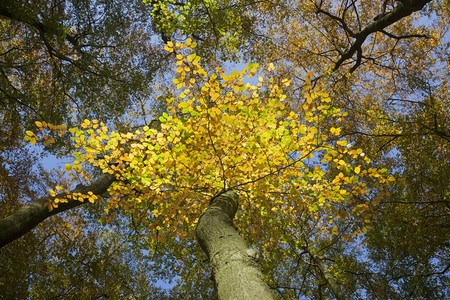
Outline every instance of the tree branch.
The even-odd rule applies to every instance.
[[[343,19],[335,16],[321,9],[319,5],[316,4],[317,12],[325,15],[337,21],[348,34],[355,39],[355,40],[350,47],[340,58],[335,64],[332,71],[337,71],[345,61],[353,57],[356,52],[358,55],[355,64],[350,70],[352,73],[361,64],[362,52],[361,47],[369,35],[376,32],[381,32],[393,38],[397,39],[417,37],[427,37],[423,35],[407,35],[399,37],[388,33],[383,29],[395,23],[401,19],[417,11],[422,10],[425,5],[432,0],[403,0],[401,1],[397,1],[397,5],[391,12],[385,13],[376,17],[373,23],[369,24],[359,32],[355,33],[349,28]]]
[[[68,203],[59,203],[58,207],[50,211],[46,205],[49,200],[59,197],[63,198],[67,195],[65,192],[54,197],[43,197],[22,208],[16,212],[0,221],[0,248],[4,246],[27,233],[47,218],[51,216],[69,209],[79,206],[84,203],[73,199],[67,199]],[[114,175],[106,174],[90,185],[86,186],[82,185],[78,185],[75,189],[70,192],[77,193],[87,194],[89,191],[96,195],[100,195],[104,194],[112,183],[116,180]]]

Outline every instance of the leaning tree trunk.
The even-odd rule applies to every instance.
[[[263,276],[258,262],[258,258],[255,251],[249,248],[243,238],[239,235],[234,226],[232,221],[236,213],[238,206],[238,195],[233,191],[227,191],[212,200],[209,206],[199,219],[196,230],[196,236],[202,248],[208,256],[213,273],[219,300],[228,299],[274,299],[272,292],[264,281]]]
[[[63,198],[67,195],[64,193],[52,198],[44,197],[33,202],[27,205],[11,215],[5,218],[0,220],[0,248],[22,236],[31,230],[41,222],[47,218],[58,213],[78,206],[84,203],[73,199],[68,199],[68,203],[59,203],[58,207],[50,211],[45,205],[49,199],[58,197]],[[82,185],[78,185],[72,192],[77,193],[87,194],[89,191],[96,195],[101,195],[106,192],[109,186],[115,181],[115,175],[106,174],[90,185],[86,186]]]

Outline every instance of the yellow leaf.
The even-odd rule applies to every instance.
[[[341,132],[341,128],[337,128],[333,127],[331,129],[330,127],[330,132],[334,135],[338,136],[340,133]]]
[[[49,193],[52,197],[56,196],[56,194],[54,190],[50,189],[49,192]]]
[[[34,136],[34,133],[33,132],[28,130],[27,132],[26,130],[26,134],[29,136]]]
[[[360,173],[360,166],[357,166],[354,170],[355,173],[358,174]]]
[[[283,79],[282,82],[283,85],[288,86],[290,85],[291,80],[287,79]]]
[[[42,128],[43,126],[42,122],[38,121],[35,122],[35,123],[37,127]]]
[[[345,140],[341,140],[343,141],[337,141],[337,145],[344,146],[348,145],[347,144],[347,141]]]

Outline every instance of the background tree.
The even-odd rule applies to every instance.
[[[86,117],[95,117],[113,123],[131,106],[147,99],[151,93],[151,82],[163,65],[163,57],[151,26],[150,10],[141,1],[120,2],[104,1],[2,1],[0,5],[1,42],[0,47],[0,153],[2,217],[26,204],[31,203],[46,194],[46,190],[62,180],[55,176],[50,176],[36,163],[41,157],[40,153],[32,153],[23,145],[22,138],[35,121],[72,124]],[[96,228],[91,226],[85,231],[78,229],[80,239],[67,240],[72,233],[64,223],[69,219],[84,220],[79,211],[70,213],[73,217],[66,216],[54,218],[42,225],[20,242],[2,250],[1,294],[17,298],[25,298],[48,289],[46,297],[54,296],[67,297],[80,291],[81,281],[86,289],[83,295],[96,295],[96,283],[103,282],[108,295],[120,297],[120,288],[114,293],[108,284],[115,285],[120,279],[119,273],[132,278],[138,278],[137,271],[125,272],[127,261],[119,262],[121,256],[128,255],[119,247],[117,253],[109,253],[111,263],[103,267],[117,273],[108,279],[93,278],[82,281],[78,278],[86,278],[89,270],[65,264],[67,270],[72,269],[72,278],[55,271],[63,270],[61,260],[55,260],[54,256],[70,260],[76,265],[80,260],[71,260],[67,252],[78,252],[84,247],[86,256],[95,254],[97,245],[92,235]],[[59,137],[52,148],[70,152],[70,140]],[[136,281],[129,279],[131,285]],[[98,253],[106,253],[100,249]],[[92,223],[91,218],[86,223]]]
[[[37,120],[58,123],[78,122],[80,118],[95,117],[110,121],[120,116],[135,100],[148,97],[151,81],[162,65],[163,57],[158,47],[151,43],[154,34],[151,28],[150,10],[140,1],[121,2],[107,1],[35,1],[31,4],[25,1],[2,1],[0,9],[2,32],[1,57],[1,79],[2,131],[2,144],[6,144],[8,137],[22,138],[24,129]]]

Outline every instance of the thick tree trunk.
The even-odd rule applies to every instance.
[[[73,200],[69,199],[68,203],[59,203],[58,208],[54,208],[51,212],[45,204],[49,199],[49,197],[44,197],[27,205],[11,215],[1,220],[0,221],[0,248],[20,237],[31,230],[41,222],[47,218],[58,213],[78,206],[84,203],[77,200]],[[88,186],[79,185],[71,192],[87,194],[90,190],[94,195],[101,195],[106,192],[109,186],[115,181],[115,175],[106,174],[95,182]],[[66,194],[64,193],[52,198],[60,197],[63,198]]]
[[[219,299],[244,299],[274,299],[274,296],[265,282],[259,265],[256,251],[249,249],[243,238],[239,235],[234,226],[232,221],[238,208],[238,195],[233,191],[229,191],[213,199],[208,208],[199,219],[196,230],[196,236],[202,248],[208,256],[213,273]]]

